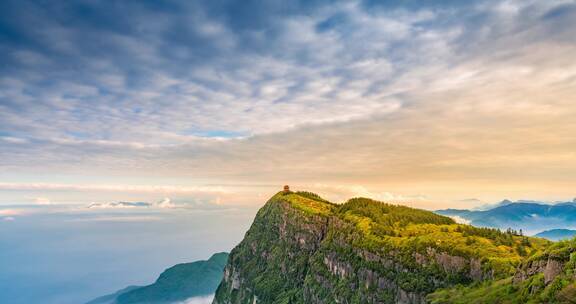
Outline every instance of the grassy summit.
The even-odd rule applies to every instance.
[[[270,202],[279,201],[283,201],[288,202],[294,207],[309,214],[329,215],[332,214],[336,206],[336,205],[322,198],[316,194],[311,192],[306,192],[302,191],[298,192],[292,192],[290,191],[286,192],[282,191],[274,195],[270,200]]]

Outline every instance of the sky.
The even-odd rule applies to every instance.
[[[429,209],[464,204],[472,199],[488,202],[510,199],[571,200],[574,196],[576,161],[576,71],[575,0],[386,1],[98,1],[5,1],[0,3],[0,153],[0,201],[5,204],[45,201],[56,203],[127,200],[158,200],[164,197],[207,200],[225,204],[259,204],[283,184],[320,193],[336,201],[367,194],[383,199],[406,201],[415,206]]]

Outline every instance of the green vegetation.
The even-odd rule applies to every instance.
[[[381,226],[394,227],[405,227],[410,224],[425,224],[448,225],[456,223],[452,219],[426,211],[399,205],[393,205],[380,202],[365,198],[353,198],[338,208],[338,213],[343,214],[349,213],[362,217],[367,218]]]
[[[493,277],[504,277],[511,274],[524,256],[536,251],[549,242],[537,239],[531,241],[526,237],[522,237],[514,231],[501,232],[499,229],[479,228],[467,225],[456,224],[452,219],[426,211],[402,206],[391,205],[363,198],[354,198],[338,208],[338,215],[345,220],[356,223],[356,227],[363,233],[364,238],[354,245],[384,254],[391,250],[396,251],[400,250],[408,255],[416,253],[425,254],[431,249],[468,259],[479,259],[494,272]],[[468,279],[464,276],[461,281],[467,283]]]
[[[456,294],[467,287],[447,288],[454,286],[473,286],[481,288],[491,284],[505,285],[526,257],[538,257],[550,243],[542,239],[526,237],[517,232],[474,227],[455,223],[452,219],[423,210],[388,204],[364,198],[354,198],[341,205],[336,205],[311,192],[279,192],[260,210],[245,238],[231,253],[225,276],[216,293],[215,304],[235,304],[264,303],[393,303],[400,301],[408,303],[422,303],[427,295],[441,288],[445,294]],[[435,299],[436,303],[443,303],[438,292]],[[568,288],[561,283],[562,290]]]
[[[576,264],[576,239],[554,243],[544,250],[537,252],[522,262],[515,276],[498,281],[488,281],[481,284],[476,284],[469,286],[460,286],[436,291],[428,297],[432,304],[469,304],[492,303],[498,304],[551,303],[576,303],[576,282],[575,278]]]
[[[296,192],[298,193],[290,192],[286,193],[284,192],[280,192],[273,197],[269,202],[280,201],[285,201],[290,202],[292,206],[309,214],[313,214],[326,215],[330,214],[334,210],[335,205],[323,199],[316,194],[309,192]]]
[[[333,204],[327,200],[324,199],[317,194],[312,192],[304,191],[298,191],[294,193],[300,197],[304,197],[310,199],[314,201],[321,202],[328,204]]]

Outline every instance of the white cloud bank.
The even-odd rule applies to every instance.
[[[463,224],[470,224],[471,222],[471,221],[466,219],[459,216],[455,216],[456,215],[452,216],[447,216],[453,219],[456,223]]]
[[[160,201],[155,203],[141,202],[118,202],[98,203],[94,202],[87,206],[88,209],[122,209],[145,208],[155,208],[168,209],[180,207],[178,205],[172,202],[170,198],[165,198]]]
[[[214,298],[214,295],[208,295],[210,296],[193,297],[181,302],[177,302],[173,304],[211,304]]]

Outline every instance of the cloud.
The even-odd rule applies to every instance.
[[[193,297],[181,302],[177,302],[173,304],[211,304],[214,297],[214,295],[211,295],[207,296]]]
[[[178,206],[172,202],[170,198],[165,198],[162,200],[154,205],[160,208],[174,208]]]
[[[51,203],[50,199],[42,197],[39,197],[35,199],[35,203],[39,205],[50,205]]]
[[[470,224],[471,222],[471,221],[466,219],[459,216],[448,216],[451,218],[457,223],[462,224]]]
[[[219,130],[250,134],[278,132],[302,125],[344,121],[397,110],[402,101],[392,96],[383,98],[374,92],[376,83],[390,80],[397,65],[387,59],[392,43],[414,37],[414,45],[428,44],[416,24],[436,17],[431,11],[408,14],[371,14],[359,4],[339,3],[334,6],[323,4],[314,8],[300,7],[291,14],[275,12],[282,18],[262,19],[265,24],[254,24],[259,32],[236,30],[238,14],[205,6],[177,4],[179,10],[160,16],[157,8],[135,6],[131,15],[116,10],[95,1],[89,7],[96,12],[105,8],[131,21],[118,28],[81,22],[77,28],[63,28],[55,20],[66,17],[67,10],[56,11],[48,19],[37,13],[35,20],[25,20],[38,24],[37,31],[17,24],[13,25],[43,47],[35,52],[58,62],[60,75],[49,84],[42,84],[26,75],[25,71],[38,76],[51,72],[54,66],[10,66],[23,73],[4,80],[7,91],[5,99],[36,103],[35,111],[25,111],[17,118],[14,114],[22,109],[9,107],[5,119],[10,132],[18,133],[16,127],[25,127],[26,135],[61,140],[81,140],[126,142],[130,137],[144,144],[177,143],[196,134],[211,134]],[[115,55],[98,53],[91,41],[96,38],[115,51]],[[318,26],[340,15],[345,15],[342,24],[320,30]],[[85,64],[86,73],[65,68],[72,62]],[[32,53],[14,44],[6,46],[17,54]],[[140,31],[130,24],[147,24],[148,35],[140,35]],[[128,110],[119,111],[112,106],[120,99],[124,100]],[[61,119],[47,123],[45,114],[52,114]],[[42,11],[30,3],[26,11]],[[260,10],[267,7],[246,5],[249,9]],[[22,83],[27,83],[31,93],[24,92]],[[251,15],[240,23],[256,21]],[[348,44],[352,40],[366,41],[361,44]],[[136,74],[130,69],[141,66]],[[195,69],[181,68],[191,64]],[[45,36],[56,37],[49,40]]]
[[[11,209],[0,209],[0,216],[12,216],[21,215],[22,213],[22,211],[21,210]]]
[[[0,220],[5,221],[12,221],[16,220],[16,216],[22,215],[24,213],[20,210],[12,209],[0,209]]]
[[[122,209],[143,208],[159,208],[164,209],[175,208],[179,206],[172,202],[170,198],[165,198],[157,203],[139,202],[123,202],[101,203],[92,203],[86,207],[89,209]]]

